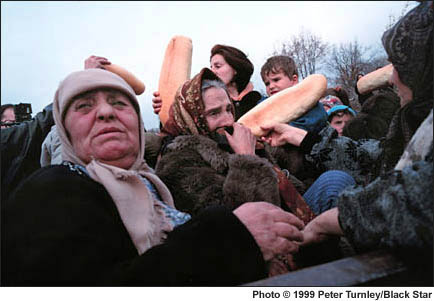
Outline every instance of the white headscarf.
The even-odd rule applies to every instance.
[[[141,117],[139,105],[133,89],[119,76],[111,72],[100,69],[88,69],[72,73],[61,82],[55,95],[53,113],[58,135],[62,146],[62,159],[80,165],[85,166],[91,178],[104,186],[114,201],[122,220],[140,255],[151,247],[162,242],[166,235],[165,232],[172,231],[172,225],[165,216],[161,208],[139,176],[145,177],[154,184],[164,202],[174,208],[173,198],[164,183],[154,174],[152,169],[144,162],[144,152],[145,146],[143,121]],[[75,154],[64,125],[64,118],[73,98],[79,94],[101,88],[112,88],[124,93],[130,100],[138,115],[140,148],[136,160],[128,170],[106,164],[94,159],[88,164],[84,162]]]

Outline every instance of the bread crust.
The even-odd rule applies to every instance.
[[[267,134],[260,127],[265,126],[275,123],[287,123],[296,119],[301,116],[314,107],[325,92],[327,88],[327,80],[325,76],[321,74],[312,74],[304,79],[301,83],[281,91],[271,96],[256,106],[241,117],[238,121],[250,129],[255,136],[259,137]]]
[[[144,83],[140,80],[133,74],[124,68],[118,65],[114,64],[110,64],[108,65],[104,65],[105,69],[118,75],[124,79],[133,89],[136,95],[140,95],[145,91],[145,87]]]
[[[393,65],[389,64],[385,66],[367,74],[358,80],[357,84],[357,88],[360,94],[366,94],[381,87],[385,86],[390,85],[391,75],[392,77]]]
[[[170,41],[166,49],[160,74],[159,83],[159,91],[162,102],[162,106],[159,115],[161,123],[164,125],[168,118],[170,106],[172,105],[177,90],[185,81],[189,80],[191,75],[192,53],[192,40],[187,37],[178,35],[173,37]]]

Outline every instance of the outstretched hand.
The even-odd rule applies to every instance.
[[[307,131],[299,128],[294,127],[288,124],[282,123],[276,123],[265,126],[261,126],[261,129],[267,133],[267,134],[261,137],[261,140],[273,146],[281,146],[287,143],[292,144],[296,146],[300,146],[304,138],[307,134]]]
[[[290,130],[290,126],[287,124],[279,123],[278,123],[266,126],[261,126],[261,129],[267,133],[266,135],[261,137],[261,140],[268,143],[272,146],[280,146],[285,144],[288,143],[288,137]]]
[[[247,228],[254,238],[261,250],[265,261],[270,260],[278,255],[284,255],[297,253],[299,248],[299,242],[303,242],[303,233],[300,231],[304,226],[303,222],[294,215],[285,211],[278,207],[269,203],[263,202],[249,202],[242,205],[233,211],[233,212]]]
[[[85,60],[84,65],[84,69],[96,68],[105,69],[104,66],[105,65],[110,65],[111,63],[108,59],[103,57],[91,55],[93,56],[91,56]]]
[[[333,208],[324,212],[309,222],[303,230],[303,234],[304,240],[300,246],[304,246],[321,242],[330,238],[334,236],[342,236],[343,232],[339,224],[338,217],[339,213],[338,208]]]

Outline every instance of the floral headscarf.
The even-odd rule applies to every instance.
[[[433,5],[432,1],[422,2],[409,12],[392,27],[383,34],[382,42],[390,60],[397,71],[402,82],[412,90],[413,94],[413,100],[400,109],[393,118],[386,138],[385,151],[386,156],[385,165],[386,169],[392,168],[400,157],[405,147],[419,126],[429,113],[433,106]]]
[[[186,81],[176,92],[175,99],[169,111],[169,117],[162,130],[162,132],[171,136],[175,137],[179,135],[199,135],[210,136],[210,132],[204,115],[204,110],[205,106],[202,97],[202,93],[201,89],[203,80],[214,80],[221,81],[209,68],[203,68],[199,73],[190,80]],[[234,115],[234,109],[232,106],[232,112]]]

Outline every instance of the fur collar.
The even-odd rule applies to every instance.
[[[179,151],[185,149],[193,149],[214,169],[219,172],[224,173],[228,167],[229,153],[219,148],[218,144],[213,140],[205,136],[199,135],[183,135],[175,138],[171,143],[167,145],[166,152]]]

